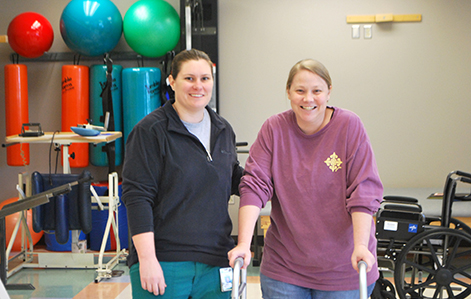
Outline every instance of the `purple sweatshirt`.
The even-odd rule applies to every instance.
[[[273,279],[308,288],[331,291],[358,289],[358,273],[353,269],[350,261],[353,250],[353,227],[351,213],[358,211],[374,214],[378,210],[382,197],[383,190],[369,138],[361,121],[357,115],[344,109],[334,108],[335,111],[331,120],[322,130],[312,135],[305,135],[297,125],[294,112],[289,110],[269,118],[263,125],[251,149],[240,186],[241,206],[252,205],[263,207],[268,200],[272,200],[271,223],[266,236],[261,271],[265,275]],[[372,220],[369,247],[370,251],[376,256],[376,244],[374,223]],[[368,285],[374,283],[380,275],[376,265],[368,275]]]

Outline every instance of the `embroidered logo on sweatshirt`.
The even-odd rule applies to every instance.
[[[335,152],[334,152],[328,159],[323,162],[333,171],[331,172],[335,172],[340,169],[341,169],[341,166],[342,162]]]

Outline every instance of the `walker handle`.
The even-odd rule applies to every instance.
[[[243,257],[237,257],[234,263],[233,275],[232,288],[231,299],[238,299],[241,294],[241,298],[245,299],[246,297],[246,282],[247,274],[246,269],[242,269],[243,265],[244,265],[244,261]]]
[[[360,299],[366,299],[368,298],[367,289],[367,271],[366,273],[367,268],[367,264],[365,261],[361,261],[358,263],[359,273],[359,283]]]

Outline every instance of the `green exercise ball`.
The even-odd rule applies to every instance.
[[[180,37],[180,20],[177,11],[167,2],[163,0],[139,0],[131,6],[125,15],[123,23],[123,31],[126,42],[134,51],[141,55],[148,57],[159,57],[174,49],[178,42]]]

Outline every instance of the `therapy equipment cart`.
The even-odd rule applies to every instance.
[[[80,248],[79,243],[79,237],[80,231],[72,230],[72,252],[33,252],[33,247],[30,234],[25,220],[25,212],[21,213],[6,253],[9,258],[11,248],[17,233],[19,225],[23,225],[23,234],[22,239],[27,238],[31,241],[28,249],[23,246],[21,252],[14,257],[10,257],[7,261],[21,257],[24,262],[12,269],[8,269],[7,277],[9,277],[23,268],[97,268],[97,274],[95,282],[99,282],[102,279],[112,277],[113,269],[119,261],[127,256],[127,251],[120,248],[120,244],[117,219],[118,215],[119,198],[118,193],[118,176],[116,172],[108,174],[109,193],[108,196],[97,196],[92,186],[91,189],[91,203],[97,203],[100,210],[109,209],[108,218],[102,241],[100,253],[88,252],[86,248]],[[111,132],[103,132],[96,136],[83,136],[70,132],[60,132],[56,133],[46,132],[44,135],[35,137],[22,137],[17,135],[7,136],[5,141],[7,145],[19,143],[52,143],[62,146],[62,150],[63,174],[71,174],[69,159],[69,147],[71,143],[88,143],[95,144],[112,142],[123,136],[121,132]],[[105,249],[111,226],[116,240],[116,251],[111,255],[111,259],[105,265],[103,262]],[[27,181],[28,179],[27,174],[19,174],[19,186],[23,186],[25,182],[26,196],[30,196],[31,188]],[[96,255],[98,255],[98,262],[95,262]]]

